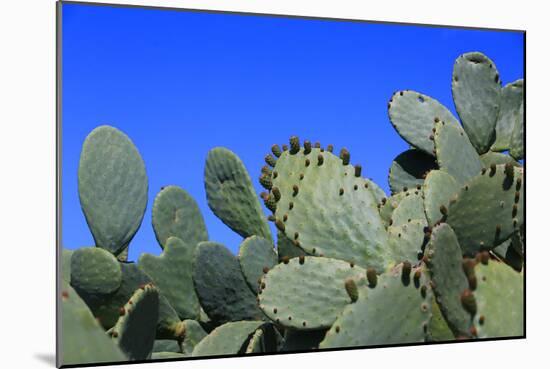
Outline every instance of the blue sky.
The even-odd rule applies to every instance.
[[[388,193],[387,174],[393,158],[408,147],[392,128],[387,115],[387,102],[395,90],[412,89],[436,98],[454,112],[451,90],[451,73],[455,58],[464,52],[481,51],[494,60],[504,84],[523,77],[523,37],[521,33],[275,17],[132,8],[121,8],[75,4],[63,4],[62,104],[62,245],[70,249],[94,245],[79,204],[77,182],[78,161],[82,144],[87,134],[98,125],[110,124],[124,131],[134,142],[144,159],[149,180],[149,201],[143,223],[130,246],[130,260],[136,260],[142,252],[160,254],[151,224],[151,208],[155,196],[162,186],[173,184],[181,186],[194,197],[203,213],[211,240],[222,242],[235,253],[242,239],[213,215],[207,204],[203,181],[204,164],[208,149],[224,145],[239,155],[248,170],[258,193],[263,190],[257,181],[264,157],[273,143],[286,143],[291,135],[349,149],[353,163],[363,165],[363,175],[371,178]]]

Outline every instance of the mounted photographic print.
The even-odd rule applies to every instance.
[[[525,338],[525,174],[524,31],[485,29],[120,5],[59,2],[58,7],[58,354],[58,367],[273,354],[517,338]]]

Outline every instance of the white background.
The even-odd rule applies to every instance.
[[[55,30],[55,0],[5,0],[0,3],[0,266],[2,288],[0,294],[0,367],[54,367],[55,337]],[[356,366],[367,367],[421,366],[425,368],[440,367],[451,368],[478,367],[519,368],[533,361],[540,367],[548,354],[550,264],[548,235],[550,216],[541,210],[549,205],[550,188],[548,180],[549,116],[549,25],[548,12],[542,9],[542,1],[508,1],[464,0],[451,2],[414,0],[368,1],[243,0],[221,1],[120,1],[126,3],[255,12],[423,23],[527,29],[527,138],[528,144],[527,189],[528,193],[527,252],[527,340],[438,345],[307,354],[149,364],[141,367],[166,368],[218,368],[222,365],[227,368],[336,367]]]

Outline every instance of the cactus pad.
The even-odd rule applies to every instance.
[[[520,252],[516,248],[518,247],[513,244],[513,242],[517,238],[513,235],[512,237],[493,249],[492,251],[497,257],[520,273],[523,268],[524,259]]]
[[[410,195],[406,195],[399,203],[397,207],[393,212],[391,216],[391,226],[399,226],[407,223],[414,219],[421,221],[425,225],[427,225],[426,217],[424,207],[422,196],[422,190],[416,190],[410,193]]]
[[[385,228],[378,211],[376,201],[365,179],[355,176],[356,170],[351,164],[344,165],[342,160],[329,152],[314,148],[306,155],[303,149],[297,153],[283,152],[274,169],[278,174],[273,180],[273,185],[278,188],[281,196],[277,204],[275,214],[279,230],[283,231],[289,239],[297,241],[300,247],[310,254],[330,257],[352,262],[362,266],[372,266],[382,271],[388,261],[384,246],[387,241]],[[344,160],[350,154],[345,151]]]
[[[176,237],[191,245],[195,245],[202,241],[208,240],[208,235],[202,215],[198,206],[194,199],[184,190],[176,186],[166,186],[157,195],[155,199],[152,211],[152,222],[156,237],[162,248],[164,248],[169,237]]]
[[[375,288],[363,287],[360,291],[360,295],[357,302],[346,307],[327,333],[324,340],[320,344],[320,348],[331,348],[424,342],[426,338],[426,329],[432,314],[431,307],[432,293],[428,283],[428,278],[422,272],[422,268],[412,268],[412,275],[418,275],[418,279],[403,274],[404,266],[401,264],[391,270],[379,276],[378,283]]]
[[[462,127],[442,121],[435,125],[436,130],[434,136],[437,161],[440,169],[453,176],[460,186],[474,176],[480,173],[482,166],[478,155],[475,149],[470,142]]]
[[[495,138],[495,128],[499,111],[501,95],[501,83],[495,63],[483,54],[478,52],[471,52],[461,55],[456,59],[453,71],[452,88],[454,102],[458,114],[471,142],[480,154],[487,152]]]
[[[448,209],[449,203],[459,191],[460,187],[452,176],[441,170],[434,170],[429,173],[424,183],[423,189],[424,201],[424,207],[429,226],[433,226],[444,216],[441,212],[442,205]]]
[[[111,334],[123,352],[127,355],[129,360],[145,360],[151,352],[155,341],[155,329],[158,320],[159,298],[159,294],[157,289],[149,284],[137,290],[127,303],[120,311],[120,318],[113,328]]]
[[[71,284],[79,293],[83,292],[94,295],[101,294],[108,294],[118,289],[121,283],[122,274],[120,265],[115,256],[109,252],[101,248],[95,247],[88,247],[75,250],[71,258],[70,278]]]
[[[518,230],[524,221],[523,216],[523,169],[510,166],[510,173],[506,173],[507,165],[495,165],[483,173],[473,178],[459,192],[455,202],[449,206],[449,214],[446,221],[453,228],[464,254],[473,255],[480,250],[488,250],[498,245],[510,237],[512,233]]]
[[[271,233],[247,171],[242,162],[235,153],[225,148],[218,147],[211,150],[208,154],[205,170],[205,185],[208,203],[212,211],[228,226],[244,238],[254,235],[258,235],[271,241]]]
[[[191,356],[205,356],[228,355],[235,355],[246,349],[250,336],[253,335],[256,330],[265,323],[262,321],[239,321],[226,323],[214,329],[211,333],[198,343]]]
[[[71,270],[71,259],[74,252],[73,250],[63,249],[61,251],[61,258],[59,266],[61,279],[68,283],[70,283]]]
[[[434,169],[437,169],[437,165],[433,156],[416,149],[411,149],[399,154],[394,160],[390,168],[389,179],[389,183],[392,193],[396,193],[407,189],[411,189],[423,183],[428,172]]]
[[[427,96],[414,91],[407,90],[395,93],[392,97],[388,105],[389,116],[392,124],[402,138],[410,144],[430,155],[433,155],[434,143],[430,138],[433,134],[434,122],[443,121],[458,126],[459,124],[455,117],[450,113],[448,109],[435,100]]]
[[[192,278],[193,269],[192,269],[195,245],[190,245],[175,237],[169,237],[166,243],[163,253],[159,257],[149,254],[142,254],[139,260],[139,266],[152,280],[158,288],[161,294],[166,297],[178,314],[181,319],[198,319],[199,315],[199,302],[194,291],[193,279]]]
[[[178,359],[188,357],[185,354],[177,352],[171,352],[163,351],[161,352],[153,352],[151,355],[151,359],[153,360],[174,359]]]
[[[259,298],[260,307],[270,319],[287,328],[304,330],[325,328],[330,326],[345,306],[351,302],[345,287],[345,283],[348,278],[358,280],[365,277],[366,273],[364,269],[336,259],[307,256],[302,258],[294,258],[286,263],[278,264],[264,276],[261,282],[263,287]]]
[[[511,156],[518,160],[523,159],[524,157],[524,124],[525,126],[524,117],[524,104],[522,103],[517,113],[518,118],[510,139],[510,149],[509,151]]]
[[[433,228],[430,241],[426,248],[427,263],[433,284],[434,292],[438,303],[442,313],[449,326],[455,335],[469,336],[470,318],[469,314],[462,308],[461,295],[469,286],[468,281],[463,271],[463,262],[462,253],[456,237],[451,227],[447,224],[443,223]]]
[[[437,304],[435,297],[432,301],[432,317],[428,325],[428,341],[438,342],[447,341],[453,341],[455,338],[453,333],[449,327],[442,314],[438,304]]]
[[[473,320],[475,329],[478,338],[486,338],[520,336],[524,336],[524,320],[523,279],[523,274],[515,271],[505,264],[497,261],[489,260],[488,264],[478,263],[475,267],[475,274],[478,282],[477,287],[473,292],[477,307],[477,313]]]
[[[94,363],[107,362],[126,361],[127,359],[113,341],[107,336],[86,305],[68,283],[62,281],[61,294],[61,307],[62,311],[61,316],[62,320],[61,325],[61,336],[63,352],[62,364],[67,365],[76,364],[81,365]]]
[[[260,320],[263,316],[256,303],[256,296],[250,289],[240,269],[239,261],[227,248],[220,244],[212,242],[201,242],[197,249],[195,255],[193,278],[196,292],[199,298],[201,306],[212,320],[223,323],[228,321],[249,320]]]
[[[291,258],[295,257],[304,256],[308,254],[292,241],[282,232],[278,231],[277,234],[277,252],[279,261],[286,257]]]
[[[520,107],[523,103],[524,97],[524,82],[523,78],[508,84],[501,89],[501,96],[500,107],[495,130],[496,132],[496,138],[490,150],[499,151],[510,150],[510,140],[515,127],[519,125],[523,125],[523,114],[519,115]]]
[[[158,339],[154,341],[154,342],[152,350],[153,353],[162,352],[180,352],[181,350],[180,346],[176,340],[163,339],[161,340]]]
[[[251,236],[243,241],[240,247],[239,254],[239,261],[242,272],[248,284],[254,293],[259,292],[259,280],[264,273],[264,270],[268,270],[277,264],[278,258],[272,244],[263,238],[256,236]]]
[[[93,235],[96,245],[115,254],[120,253],[128,244],[140,226],[147,203],[148,182],[144,164],[140,155],[130,139],[122,132],[110,126],[100,126],[92,131],[85,140],[81,153],[78,172],[78,183],[80,202],[89,227]]]
[[[480,156],[480,161],[481,159],[482,164],[485,168],[489,168],[493,164],[497,165],[502,164],[507,164],[509,163],[515,166],[520,166],[520,164],[516,161],[509,155],[496,152],[490,151]]]
[[[207,334],[202,327],[199,322],[192,320],[184,320],[185,331],[185,337],[181,345],[181,348],[184,354],[190,357],[195,347]]]
[[[409,222],[398,226],[391,226],[388,228],[389,242],[388,246],[391,247],[393,259],[398,262],[407,261],[415,264],[423,254],[422,246],[423,246],[425,236],[424,229],[426,225],[425,221],[414,219]]]

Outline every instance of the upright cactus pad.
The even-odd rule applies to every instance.
[[[260,307],[271,320],[282,326],[292,329],[299,329],[306,330],[328,328],[347,304],[351,303],[351,299],[346,290],[345,283],[348,278],[354,279],[358,283],[367,276],[365,269],[340,260],[335,259],[307,256],[292,259],[277,265],[265,275],[261,282],[262,291],[259,295],[259,301]]]
[[[402,264],[379,276],[377,284],[374,288],[365,286],[361,288],[358,301],[347,306],[336,320],[320,344],[320,348],[333,348],[361,346],[399,344],[426,341],[427,329],[431,316],[431,305],[432,293],[427,278],[421,268],[406,268]]]
[[[506,164],[510,163],[514,166],[522,166],[509,155],[502,153],[490,151],[480,156],[480,159],[482,163],[483,167],[488,168],[492,165]]]
[[[460,186],[452,176],[445,172],[440,170],[434,170],[429,173],[424,183],[423,187],[424,207],[429,226],[433,227],[438,221],[442,220],[443,216],[444,216],[441,211],[443,208],[448,209],[449,204],[460,190]]]
[[[478,155],[468,138],[462,127],[442,121],[435,125],[436,130],[434,134],[436,156],[439,168],[455,178],[458,184],[462,185],[474,176],[480,173],[482,166]]]
[[[410,221],[415,219],[421,221],[425,225],[427,224],[422,196],[422,191],[415,189],[416,190],[409,195],[406,195],[399,203],[397,207],[393,212],[391,216],[392,223],[391,221],[392,226],[399,226],[410,222]]]
[[[261,320],[263,316],[256,303],[256,296],[250,289],[242,273],[238,260],[227,248],[220,244],[212,242],[203,242],[198,245],[195,255],[193,277],[195,289],[202,307],[211,319],[220,323],[243,320]]]
[[[120,253],[128,244],[140,226],[147,203],[148,182],[144,164],[140,155],[130,139],[123,133],[117,129],[109,126],[100,126],[92,131],[84,142],[80,158],[78,173],[78,185],[81,206],[97,246],[116,254]]]
[[[70,283],[71,270],[71,259],[74,252],[74,251],[66,249],[62,249],[61,252],[61,258],[59,266],[61,279],[68,283]]]
[[[198,321],[191,320],[184,320],[184,339],[181,345],[181,348],[184,354],[190,357],[195,347],[201,340],[207,336],[207,334]]]
[[[285,150],[278,159],[273,170],[273,184],[271,196],[276,200],[275,223],[281,231],[309,254],[330,257],[352,262],[365,267],[370,266],[383,270],[387,264],[389,256],[384,246],[387,241],[385,228],[377,208],[377,202],[369,188],[368,182],[360,176],[360,170],[349,163],[350,156],[348,150],[342,150],[340,158],[327,151],[311,147],[301,149],[293,153]]]
[[[501,91],[501,99],[499,112],[495,130],[496,134],[496,138],[490,150],[499,151],[509,150],[511,146],[511,138],[514,131],[518,126],[523,126],[523,114],[518,114],[523,103],[524,99],[524,83],[523,79],[519,79],[503,87]]]
[[[524,108],[524,104],[522,103],[517,113],[517,122],[512,133],[510,140],[510,155],[516,159],[520,160],[524,158]]]
[[[220,326],[215,329],[198,344],[193,351],[192,356],[205,356],[232,355],[237,354],[246,349],[249,339],[259,327],[266,323],[262,321],[239,321],[237,322],[230,322]]]
[[[193,198],[184,190],[176,186],[166,186],[158,194],[155,199],[152,212],[152,222],[156,237],[162,248],[166,246],[167,240],[171,237],[176,237],[191,245],[195,245],[202,241],[208,240],[208,236],[203,217],[197,204]]]
[[[228,226],[244,238],[254,235],[260,236],[271,241],[271,232],[263,214],[259,201],[256,195],[246,168],[236,154],[226,148],[218,147],[211,150],[208,154],[205,170],[205,185],[208,203],[213,212]]]
[[[71,284],[77,291],[92,295],[108,294],[118,289],[122,280],[122,274],[120,265],[116,258],[109,252],[103,249],[95,247],[89,247],[76,250],[72,253],[71,264]]]
[[[190,245],[176,237],[171,237],[167,239],[163,253],[159,257],[149,254],[142,254],[139,260],[139,266],[152,280],[158,288],[161,294],[167,298],[170,303],[178,313],[180,319],[198,319],[200,306],[199,302],[194,290],[194,286],[192,277],[193,273],[193,261],[195,249],[195,245]]]
[[[127,358],[105,333],[88,308],[75,291],[66,282],[62,282],[60,302],[62,311],[61,316],[62,320],[61,325],[61,339],[63,352],[62,365],[77,365],[107,362],[127,361]]]
[[[402,191],[422,185],[427,174],[433,169],[437,169],[437,165],[433,156],[416,149],[411,149],[399,154],[394,160],[390,168],[389,179],[389,183],[392,193],[396,193]]]
[[[120,318],[111,331],[111,335],[118,344],[122,351],[127,355],[129,360],[144,360],[148,357],[152,350],[155,339],[155,329],[158,320],[159,298],[158,290],[153,285],[146,285],[137,290],[127,303],[120,310]]]
[[[238,258],[242,272],[248,284],[254,293],[258,293],[260,284],[259,283],[260,278],[270,269],[277,264],[278,260],[277,255],[271,243],[263,238],[255,236],[253,236],[244,240],[240,247]]]
[[[471,142],[481,155],[488,151],[495,138],[495,128],[499,111],[501,95],[501,83],[499,74],[493,61],[483,54],[478,52],[471,52],[462,55],[456,59],[453,71],[452,88],[454,102],[458,114]]]
[[[517,232],[524,222],[523,214],[524,192],[521,187],[524,180],[522,169],[508,165],[493,165],[482,174],[475,177],[464,186],[458,194],[455,202],[449,206],[447,222],[453,229],[464,254],[473,255],[478,251],[492,249],[510,237],[512,233]]]
[[[423,256],[423,247],[425,239],[425,233],[424,229],[426,226],[426,222],[418,219],[414,219],[404,224],[396,226],[390,226],[388,229],[389,241],[388,245],[392,251],[393,258],[396,262],[407,261],[415,263]]]
[[[511,337],[524,335],[524,324],[523,275],[515,271],[505,264],[491,260],[486,263],[479,262],[475,267],[475,276],[477,280],[477,286],[473,293],[475,300],[477,309],[473,321],[474,330],[478,338]]]
[[[450,113],[448,109],[432,98],[423,94],[413,91],[407,90],[396,92],[392,97],[388,105],[389,118],[393,126],[403,139],[416,148],[421,150],[430,155],[433,155],[434,146],[433,139],[433,132],[434,124],[440,121],[444,121],[451,125],[459,126],[459,124],[455,117]]]
[[[451,227],[447,224],[443,223],[433,228],[430,242],[426,248],[427,264],[433,282],[436,299],[449,326],[456,336],[461,336],[466,337],[470,336],[470,316],[462,306],[461,296],[469,287],[469,282],[463,271],[463,264],[462,253],[456,237]]]

